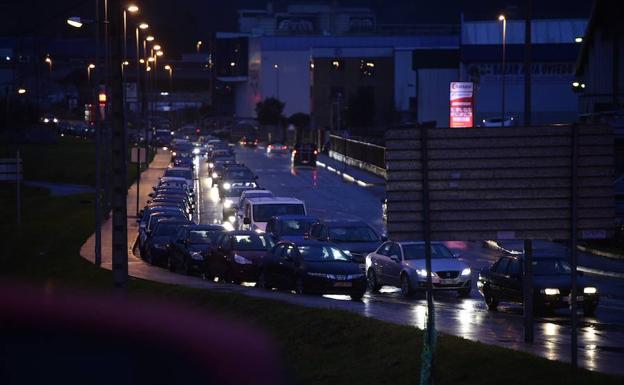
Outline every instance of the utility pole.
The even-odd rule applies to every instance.
[[[532,43],[531,31],[532,15],[532,0],[527,0],[525,22],[525,41],[524,64],[525,69],[524,78],[524,125],[528,127],[532,125],[531,118],[531,95],[532,67],[531,49]]]
[[[124,119],[122,73],[122,44],[123,34],[122,19],[123,5],[121,0],[110,0],[112,10],[110,28],[111,35],[110,44],[110,55],[111,65],[109,69],[111,76],[111,110],[110,119],[112,130],[112,172],[113,176],[112,209],[113,232],[112,237],[112,268],[114,284],[116,288],[123,290],[127,288],[128,278],[128,260],[127,219],[127,134]]]
[[[95,34],[95,60],[96,70],[94,73],[94,80],[95,86],[92,91],[93,102],[96,106],[94,115],[95,133],[96,178],[95,211],[95,266],[101,266],[101,213],[102,193],[101,156],[102,128],[100,122],[100,108],[98,98],[100,79],[101,66],[100,57],[100,30],[101,26],[100,13],[100,0],[95,0],[95,13],[96,17]]]

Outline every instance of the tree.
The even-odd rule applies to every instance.
[[[259,124],[264,125],[277,125],[280,121],[285,104],[276,98],[270,97],[256,104],[255,110]]]
[[[304,113],[298,112],[299,113],[292,114],[288,119],[288,123],[298,128],[308,128],[310,124],[310,117],[309,115]]]

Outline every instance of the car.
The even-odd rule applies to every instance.
[[[258,177],[254,175],[250,169],[244,166],[239,167],[225,167],[224,171],[220,178],[218,189],[220,197],[224,196],[225,191],[232,189],[252,189],[258,187],[257,182]]]
[[[256,282],[258,274],[258,266],[260,265],[261,259],[274,245],[273,239],[265,234],[259,234],[253,231],[230,231],[222,234],[217,242],[217,249],[207,258],[205,274],[208,279],[218,276],[220,281],[236,283],[245,282]]]
[[[268,222],[266,228],[266,233],[273,237],[275,241],[285,240],[294,241],[303,241],[306,235],[308,234],[311,227],[314,223],[318,222],[318,218],[312,216],[302,215],[283,215],[272,217]]]
[[[139,224],[139,250],[142,250],[143,243],[146,239],[147,235],[146,231],[150,215],[158,213],[159,214],[169,213],[173,216],[181,217],[187,219],[186,215],[182,209],[178,207],[162,206],[150,206],[152,207],[147,207],[140,211],[137,221]]]
[[[241,145],[247,147],[257,147],[258,143],[258,139],[256,137],[252,136],[246,136],[241,139],[240,142]]]
[[[533,286],[533,303],[536,311],[550,310],[560,308],[568,308],[570,304],[571,280],[571,267],[565,259],[557,256],[539,256],[535,255],[532,262]],[[506,255],[501,257],[492,265],[483,269],[479,274],[477,286],[484,299],[489,310],[496,310],[500,302],[508,302],[523,303],[523,255]],[[577,283],[578,293],[577,300],[585,315],[592,316],[599,302],[599,296],[598,289],[585,278],[582,273],[578,271]]]
[[[389,241],[384,243],[375,251],[366,256],[366,272],[370,290],[375,293],[383,286],[393,286],[401,288],[403,296],[410,297],[417,292],[426,290],[427,273],[425,255],[425,245],[423,241],[403,241],[397,242]],[[462,297],[467,297],[471,290],[471,269],[447,248],[442,242],[431,242],[432,283],[434,290],[448,290],[455,291]]]
[[[243,211],[242,209],[246,200],[247,199],[259,197],[274,197],[274,195],[271,191],[264,189],[251,189],[242,191],[238,202],[234,202],[228,203],[227,198],[224,202],[224,209],[228,209],[233,208],[235,213],[234,227],[239,229],[242,224],[243,220]]]
[[[171,205],[175,205],[182,208],[188,215],[192,215],[194,211],[193,207],[186,197],[182,196],[158,196],[147,201],[149,205],[154,204]]]
[[[173,158],[176,159],[179,157],[186,158],[192,157],[194,155],[193,153],[194,147],[192,143],[188,142],[181,142],[172,145],[172,153],[171,153]]]
[[[176,157],[174,161],[173,162],[174,167],[191,168],[191,169],[195,167],[195,165],[193,159],[189,157]]]
[[[168,258],[169,250],[180,227],[190,224],[190,221],[177,218],[173,218],[169,219],[163,219],[157,222],[150,233],[145,244],[145,254],[144,258],[150,265],[164,265],[164,263]]]
[[[164,178],[169,177],[183,178],[186,183],[189,187],[190,190],[193,190],[194,182],[194,178],[192,169],[187,167],[173,167],[166,169],[163,175]]]
[[[309,233],[309,238],[323,241],[332,242],[342,249],[347,251],[352,257],[362,265],[364,269],[365,258],[367,254],[377,249],[386,238],[377,234],[377,233],[371,226],[364,222],[359,220],[325,220],[317,223],[312,226]]]
[[[304,143],[300,143],[295,145],[292,151],[291,155],[291,159],[293,166],[298,166],[300,165],[316,167],[316,163],[318,152],[317,148],[314,144]]]
[[[282,215],[305,215],[307,214],[304,202],[295,198],[285,197],[263,197],[261,198],[250,198],[246,199],[243,209],[242,229],[256,231],[265,231],[267,223],[271,217]]]
[[[267,146],[266,150],[268,154],[273,153],[287,153],[288,151],[288,146],[282,143],[278,142],[273,142],[268,145]]]
[[[224,227],[220,225],[189,225],[180,227],[170,248],[167,261],[167,265],[170,271],[174,272],[180,268],[187,276],[194,272],[199,272],[203,274],[205,267],[205,262],[208,256],[216,250],[216,242],[220,234],[225,231]]]
[[[235,215],[238,207],[238,203],[242,194],[246,191],[254,190],[256,187],[246,183],[231,183],[229,189],[223,189],[222,196],[221,196],[223,205],[222,206],[223,219],[235,224],[236,219]]]
[[[360,300],[366,292],[367,283],[365,275],[351,257],[334,245],[317,241],[308,240],[300,242],[281,241],[262,259],[257,283],[258,287],[268,289],[276,288],[294,290],[299,294],[337,294],[350,295],[352,300]]]

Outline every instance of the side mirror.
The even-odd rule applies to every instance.
[[[243,220],[243,224],[248,225],[252,224],[251,223],[251,219],[249,217],[245,217]]]
[[[384,242],[388,241],[388,239],[387,235],[382,235],[380,238],[382,242]]]
[[[153,193],[149,193],[148,196],[153,198],[155,195],[155,193],[151,192]]]
[[[400,262],[400,260],[398,256],[396,255],[391,255],[390,258],[391,259],[395,262],[398,263]]]

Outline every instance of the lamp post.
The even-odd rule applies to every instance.
[[[52,69],[52,60],[49,55],[50,54],[47,54],[44,60],[48,65],[49,67],[49,71],[51,75]]]
[[[173,67],[170,65],[168,64],[164,66],[164,68],[167,72],[168,70],[169,78],[169,90],[172,91],[172,79]]]
[[[204,43],[200,40],[198,41],[197,41],[196,45],[196,49],[197,53],[200,53],[201,45]]]
[[[92,63],[88,65],[87,68],[88,80],[90,86],[91,84],[91,72],[96,68],[95,64],[92,64]]]
[[[505,122],[505,86],[506,76],[505,72],[506,62],[506,17],[501,14],[498,19],[498,20],[502,22],[502,71],[501,69],[502,77],[502,88],[501,109],[502,113],[501,118],[501,127],[503,127]]]
[[[138,6],[134,5],[130,5],[124,9],[123,12],[123,60],[125,61],[127,58],[127,19],[128,13],[134,14],[138,12],[139,10]]]
[[[276,71],[276,95],[278,100],[280,99],[280,95],[279,76],[279,66],[278,64],[274,64],[274,68]]]

